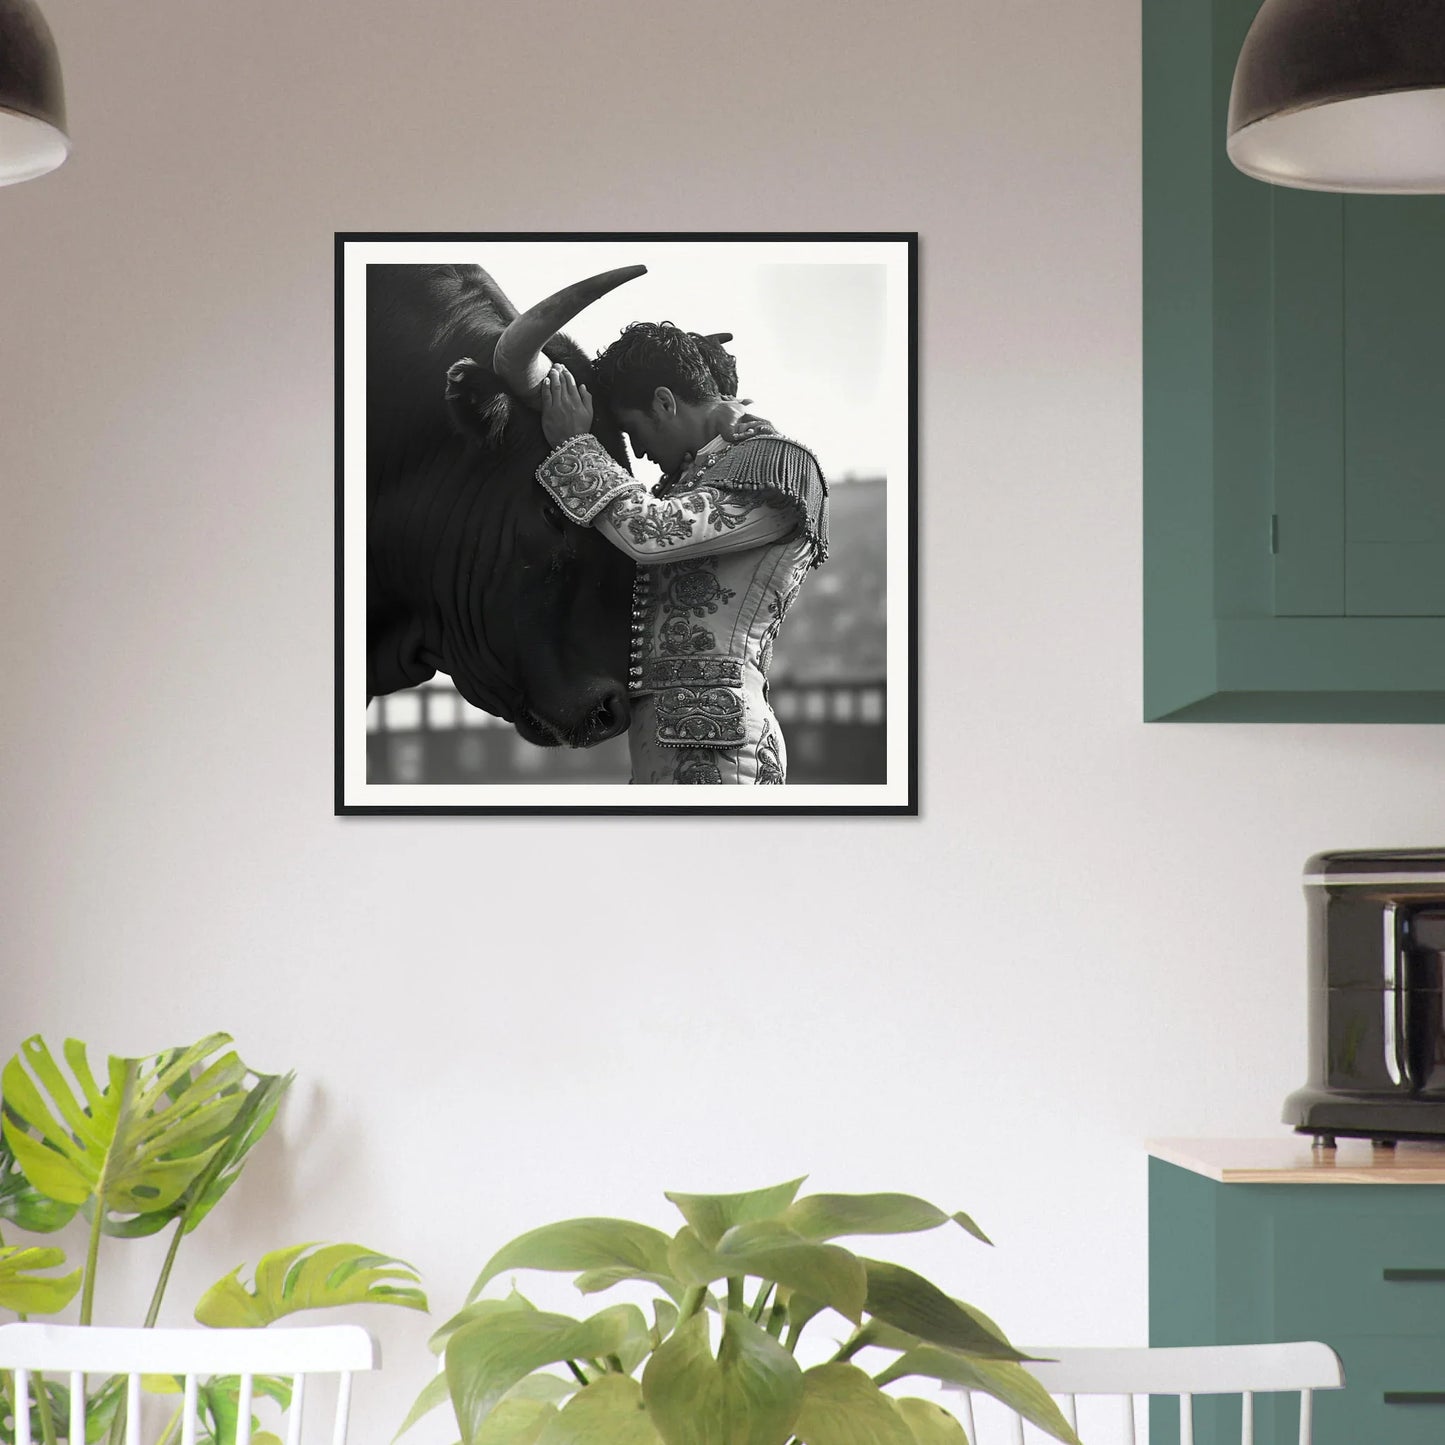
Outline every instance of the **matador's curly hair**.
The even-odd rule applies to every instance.
[[[720,383],[698,338],[669,322],[640,322],[631,324],[596,359],[593,385],[611,407],[647,411],[657,388],[664,385],[682,401],[693,403],[720,399]]]
[[[717,385],[720,396],[725,399],[734,398],[738,393],[738,380],[736,359],[724,349],[722,343],[710,336],[697,333],[688,334],[697,345]]]

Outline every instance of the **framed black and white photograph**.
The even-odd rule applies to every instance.
[[[917,814],[916,236],[908,233],[511,234],[338,234],[337,245],[336,811],[341,814],[710,813]]]

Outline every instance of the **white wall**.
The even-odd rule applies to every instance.
[[[749,1187],[808,1170],[822,1189],[905,1188],[977,1215],[999,1247],[928,1235],[898,1247],[1027,1340],[1142,1341],[1146,1331],[1144,1138],[1162,1134],[1274,1132],[1281,1097],[1303,1079],[1302,861],[1313,849],[1437,840],[1445,733],[1429,728],[1144,726],[1140,720],[1140,416],[1138,30],[1134,0],[932,0],[893,6],[399,4],[392,0],[156,0],[122,6],[46,0],[65,57],[77,153],[54,177],[1,193],[0,450],[4,715],[0,921],[4,1053],[34,1030],[137,1053],[225,1027],[257,1066],[302,1072],[281,1136],[185,1256],[170,1315],[230,1265],[296,1239],[354,1238],[414,1259],[445,1313],[495,1244],[535,1222],[593,1211],[666,1220],[660,1190]],[[338,820],[332,817],[332,232],[336,229],[897,228],[922,232],[923,820]],[[361,1436],[384,1442],[426,1371],[423,1320],[374,1312],[390,1364]],[[131,1313],[113,1277],[101,1315]]]

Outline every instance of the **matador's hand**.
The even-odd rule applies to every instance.
[[[593,403],[587,387],[577,383],[565,366],[558,364],[553,366],[541,387],[541,409],[543,430],[549,445],[556,447],[573,437],[591,432],[593,418]]]
[[[776,428],[767,420],[745,410],[747,402],[729,400],[719,404],[712,415],[725,441],[733,443],[759,436],[777,435]]]

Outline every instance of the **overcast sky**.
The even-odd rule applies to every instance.
[[[879,249],[818,244],[623,240],[603,242],[485,242],[426,246],[424,255],[399,253],[385,259],[472,261],[485,267],[520,310],[575,280],[622,265],[647,264],[649,273],[624,285],[583,312],[565,331],[592,355],[604,347],[632,320],[669,320],[692,332],[734,332],[729,348],[738,360],[740,391],[784,433],[813,448],[830,479],[854,474],[885,475],[906,448],[906,413],[900,415],[907,367],[898,315],[906,304],[898,267],[881,263]]]

